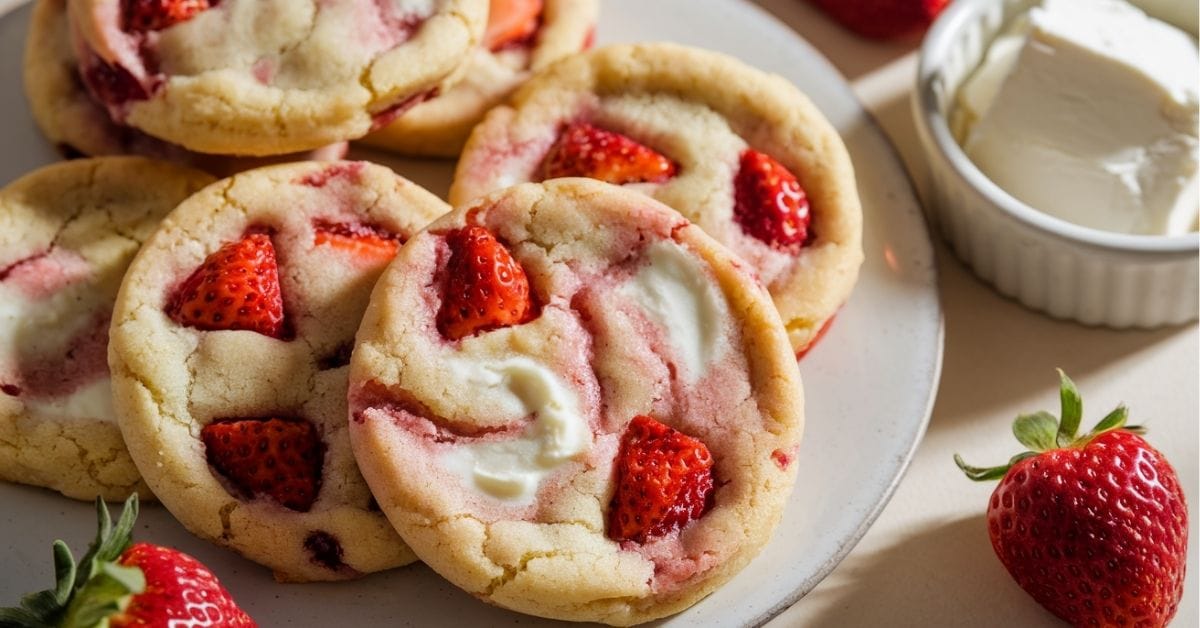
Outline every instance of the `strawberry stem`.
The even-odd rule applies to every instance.
[[[124,607],[131,596],[142,591],[145,586],[144,577],[140,569],[115,563],[130,544],[132,531],[138,512],[137,496],[133,493],[125,503],[121,516],[114,527],[106,505],[100,498],[96,500],[98,527],[97,536],[80,562],[76,563],[67,545],[61,540],[54,541],[55,587],[24,596],[18,608],[0,608],[0,628],[71,628],[104,625],[107,618]]]
[[[1012,457],[1007,464],[994,467],[975,467],[966,464],[958,454],[953,455],[955,463],[968,478],[975,481],[986,481],[998,479],[1004,476],[1012,466],[1024,459],[1057,448],[1081,448],[1093,439],[1106,432],[1121,429],[1139,434],[1145,434],[1145,428],[1141,426],[1125,426],[1129,411],[1124,405],[1120,405],[1106,416],[1090,431],[1082,436],[1077,436],[1082,417],[1082,400],[1074,382],[1059,368],[1060,386],[1061,418],[1044,411],[1019,415],[1013,423],[1012,430],[1017,440],[1029,449]]]

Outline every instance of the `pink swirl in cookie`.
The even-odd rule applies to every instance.
[[[4,282],[19,289],[27,299],[42,299],[69,285],[79,282],[89,275],[90,269],[85,259],[76,252],[56,247],[43,253],[31,256],[13,263],[0,270],[0,282]]]
[[[0,270],[0,341],[12,349],[12,354],[0,357],[0,389],[9,395],[45,399],[69,395],[108,374],[106,355],[110,306],[101,306],[99,311],[90,312],[91,299],[85,294],[68,294],[67,289],[81,284],[91,276],[91,269],[86,260],[74,251],[53,247],[49,251],[23,259]]]

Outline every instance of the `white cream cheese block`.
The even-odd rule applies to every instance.
[[[1031,207],[1079,225],[1120,233],[1177,235],[1197,229],[1198,118],[1200,62],[1195,38],[1147,15],[1123,0],[1047,0],[1019,18],[993,43],[979,69],[965,82],[959,93],[956,131],[968,156],[996,184]]]

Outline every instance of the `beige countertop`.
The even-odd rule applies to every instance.
[[[1198,451],[1200,334],[1195,324],[1152,331],[1120,331],[1053,320],[1001,296],[980,281],[934,236],[945,321],[945,351],[941,381],[928,430],[902,483],[878,520],[847,558],[813,591],[769,625],[773,626],[1053,626],[1064,625],[1030,599],[1009,577],[991,549],[983,517],[994,483],[970,483],[952,464],[955,451],[977,466],[999,464],[1020,449],[1009,428],[1017,413],[1046,409],[1057,413],[1057,366],[1074,378],[1085,400],[1085,426],[1094,423],[1120,401],[1130,406],[1131,420],[1149,426],[1148,439],[1175,465],[1188,500],[1190,546],[1186,592],[1173,626],[1198,625],[1197,559]],[[919,189],[924,172],[922,154],[910,113],[909,97],[915,77],[919,38],[887,44],[862,40],[839,28],[803,0],[757,0],[759,4],[792,27],[830,59],[843,74],[895,144]]]

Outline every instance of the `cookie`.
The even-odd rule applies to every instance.
[[[106,347],[113,304],[125,269],[142,243],[173,207],[213,179],[200,172],[142,158],[116,157],[59,163],[34,171],[0,190],[0,479],[50,488],[72,498],[122,500],[134,491],[144,498],[152,497],[125,449],[112,405]]]
[[[346,431],[347,365],[354,335],[374,282],[403,240],[449,208],[438,198],[380,166],[361,162],[312,162],[260,168],[217,182],[187,199],[165,220],[130,266],[115,306],[109,357],[114,383],[114,404],[132,457],[159,499],[188,530],[273,569],[278,580],[301,581],[345,579],[407,563],[414,558],[380,513],[355,464]]]
[[[572,178],[516,186],[461,207],[411,239],[379,281],[358,334],[350,375],[351,442],[363,473],[384,512],[418,556],[437,572],[478,598],[516,611],[560,619],[630,625],[684,610],[736,574],[768,541],[793,485],[803,414],[801,381],[786,333],[768,294],[742,262],[677,213],[644,195],[587,179]]]
[[[305,153],[283,155],[271,158],[254,158],[197,153],[153,137],[133,128],[113,122],[103,107],[94,101],[79,76],[78,65],[71,43],[65,0],[38,0],[34,6],[27,37],[23,71],[25,90],[35,121],[46,137],[65,157],[96,156],[131,154],[166,160],[201,169],[221,176],[279,161],[314,160],[339,160],[346,154],[348,142],[339,142]]]
[[[449,87],[480,38],[487,15],[487,0],[174,0],[151,3],[129,3],[122,0],[67,0],[82,81],[115,121],[195,152],[260,156],[304,151],[365,135],[377,121],[390,120],[394,113]]]
[[[797,353],[805,352],[851,293],[862,260],[861,211],[852,165],[840,136],[809,99],[787,81],[720,54],[670,43],[610,46],[556,62],[521,87],[506,106],[495,108],[473,132],[458,164],[449,199],[454,206],[515,183],[569,175],[588,176],[632,187],[673,207],[751,265],[771,293]]]
[[[444,93],[405,112],[390,124],[365,136],[361,141],[365,144],[404,154],[424,156],[458,157],[470,132],[488,110],[502,101],[534,72],[565,56],[582,50],[590,45],[600,0],[491,0],[487,26],[480,46],[473,51],[462,79]]]

